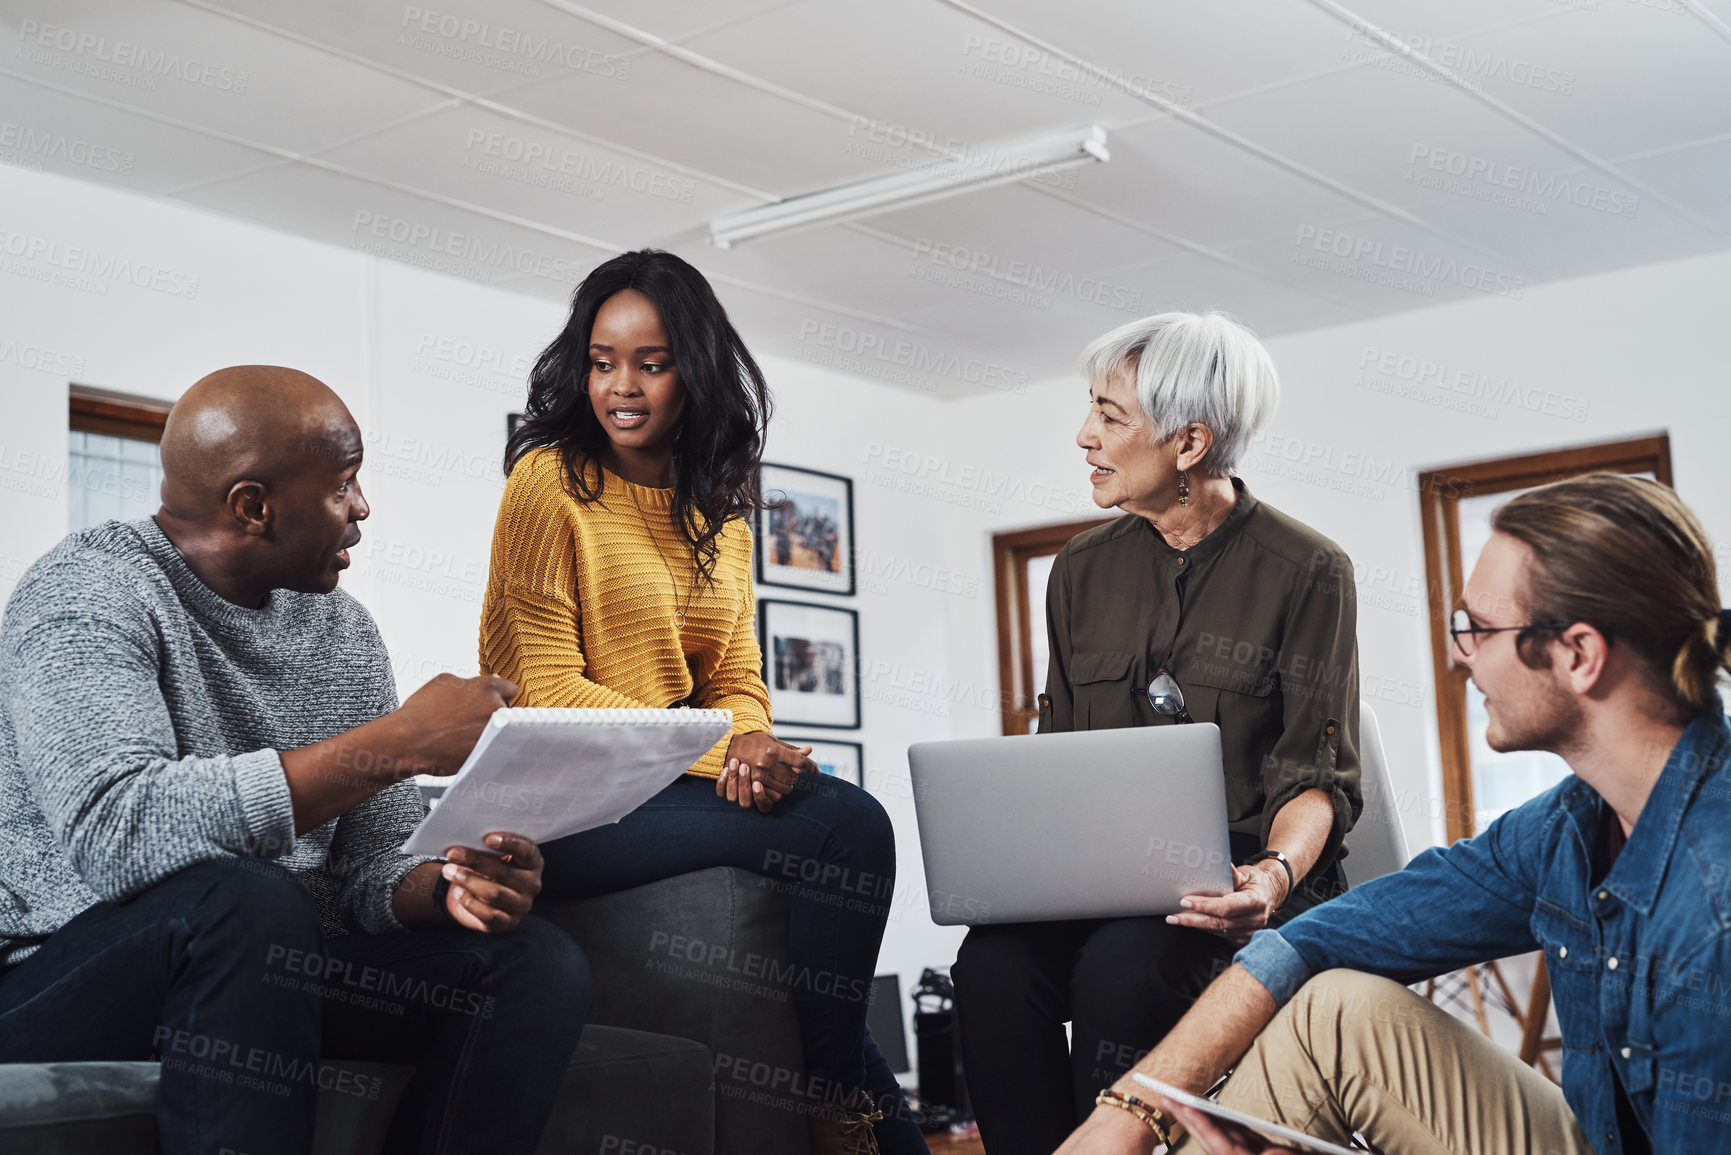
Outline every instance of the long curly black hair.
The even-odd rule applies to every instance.
[[[759,484],[759,467],[772,404],[765,378],[703,275],[684,259],[659,249],[626,252],[596,267],[575,290],[570,316],[562,332],[541,354],[531,372],[524,418],[507,442],[504,461],[506,474],[533,449],[552,446],[560,452],[567,491],[580,502],[600,499],[606,475],[597,467],[610,442],[592,407],[587,391],[592,327],[599,308],[614,294],[629,289],[643,293],[657,308],[670,339],[674,361],[685,391],[685,405],[675,432],[672,465],[674,492],[672,518],[691,547],[701,581],[712,583],[720,533],[730,520],[752,516],[764,506]]]

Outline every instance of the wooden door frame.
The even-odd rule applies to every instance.
[[[1663,432],[1633,439],[1481,461],[1425,471],[1418,478],[1438,720],[1447,842],[1474,834],[1474,804],[1466,711],[1468,671],[1453,662],[1447,624],[1464,585],[1459,544],[1459,499],[1522,489],[1599,470],[1627,473],[1652,472],[1665,486],[1673,485],[1669,435]]]
[[[1029,720],[1038,716],[1037,696],[1041,688],[1032,686],[1031,632],[1031,610],[1024,575],[1027,562],[1035,558],[1056,554],[1076,534],[1099,525],[1108,524],[1117,518],[1094,518],[993,535],[993,571],[996,608],[1001,727],[1004,735],[1027,735]]]

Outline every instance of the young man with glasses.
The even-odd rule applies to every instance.
[[[1497,750],[1552,750],[1570,763],[1571,778],[1495,821],[1481,836],[1422,854],[1410,865],[1255,937],[1139,1070],[1166,1083],[1200,1093],[1235,1065],[1220,1102],[1344,1146],[1357,1131],[1377,1150],[1411,1155],[1692,1153],[1724,1149],[1731,1121],[1731,733],[1715,684],[1731,657],[1731,611],[1721,611],[1712,548],[1696,518],[1668,487],[1620,475],[1594,474],[1530,491],[1503,506],[1451,624],[1454,657],[1486,695],[1488,745]],[[1561,1088],[1401,985],[1481,961],[1542,949],[1564,1044]],[[1060,1150],[1060,1155],[1151,1151],[1173,1121],[1193,1129],[1177,1149],[1221,1155],[1263,1155],[1284,1149],[1160,1099],[1126,1076]]]

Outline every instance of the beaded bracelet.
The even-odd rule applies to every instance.
[[[1126,1095],[1108,1088],[1100,1091],[1095,1098],[1096,1105],[1109,1105],[1130,1113],[1152,1130],[1161,1145],[1170,1147],[1173,1141],[1171,1131],[1173,1124],[1160,1109],[1133,1095]]]

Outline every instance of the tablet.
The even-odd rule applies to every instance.
[[[1167,1099],[1217,1118],[1246,1127],[1272,1141],[1291,1146],[1303,1151],[1324,1153],[1324,1155],[1364,1155],[1278,1124],[1266,1121],[1170,1086],[1137,1072],[1132,1072],[1133,1079]]]

